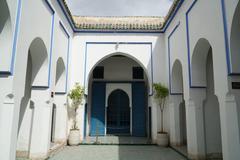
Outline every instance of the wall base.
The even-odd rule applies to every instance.
[[[206,156],[204,155],[199,155],[188,153],[188,158],[192,160],[206,160]]]
[[[27,151],[16,151],[16,157],[19,158],[28,158],[29,154],[29,152]]]

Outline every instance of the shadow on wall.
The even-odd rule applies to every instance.
[[[21,101],[20,113],[19,120],[19,128],[20,130],[20,126],[21,126],[24,115],[29,103],[31,96],[31,79],[32,67],[32,63],[31,56],[29,53],[28,60],[27,69],[26,73],[26,77],[25,80],[26,78],[25,89],[24,96]]]
[[[1,13],[0,21],[0,34],[2,33],[4,29],[8,26],[8,23],[12,24],[11,23],[10,13],[6,0],[0,0],[0,5],[1,3],[0,8],[0,15]]]
[[[0,53],[6,53],[4,54],[0,54],[1,65],[0,66],[4,68],[4,69],[6,68],[6,64],[9,64],[10,62],[11,55],[12,41],[13,38],[12,33],[12,28],[10,12],[8,5],[6,0],[0,0],[0,36]]]
[[[206,62],[206,82],[207,86],[206,91],[206,99],[204,102],[204,116],[205,136],[205,141],[206,151],[207,157],[212,158],[216,157],[217,158],[221,158],[222,156],[222,149],[221,134],[220,119],[220,115],[218,97],[213,93],[215,92],[214,85],[214,78],[213,61],[213,57],[212,48],[210,48],[208,54]]]
[[[46,80],[48,76],[48,70],[46,69],[48,65],[47,62],[47,54],[45,45],[41,38],[35,38],[29,47],[28,52],[28,57],[27,61],[25,78],[24,95],[21,100],[20,108],[20,112],[18,124],[18,130],[17,151],[17,157],[29,157],[30,147],[32,139],[33,122],[35,109],[34,108],[34,102],[31,100],[32,96],[32,88],[34,81],[36,85],[44,86],[44,80]]]
[[[64,94],[66,87],[65,89],[66,85],[66,69],[65,64],[63,60],[63,58],[59,57],[61,58],[58,58],[57,62],[56,71],[55,86],[55,92],[61,92],[59,93],[63,92]]]
[[[181,142],[183,146],[187,146],[187,133],[186,118],[186,108],[185,101],[183,98],[183,101],[180,105],[180,130],[181,138]]]
[[[33,125],[34,113],[34,102],[30,100],[31,98],[31,89],[32,85],[31,81],[32,71],[32,63],[31,56],[29,53],[28,58],[26,76],[25,89],[24,96],[21,101],[20,107],[20,111],[18,129],[18,142],[17,153],[17,157],[28,157],[29,155],[30,148],[31,142],[31,138]]]

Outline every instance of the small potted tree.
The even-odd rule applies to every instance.
[[[154,97],[156,100],[160,108],[161,114],[161,128],[159,132],[158,130],[157,139],[157,144],[160,146],[168,146],[169,138],[168,133],[164,132],[163,126],[163,122],[164,118],[163,117],[163,113],[166,101],[167,96],[168,98],[169,92],[168,88],[163,85],[160,83],[156,83],[153,85],[154,89]]]
[[[77,83],[76,83],[73,89],[69,92],[68,96],[71,100],[71,106],[74,111],[74,117],[72,127],[70,130],[69,136],[68,139],[68,144],[71,145],[78,145],[80,142],[80,132],[77,126],[77,122],[76,118],[77,114],[77,110],[82,102],[84,95],[84,88],[82,87]]]

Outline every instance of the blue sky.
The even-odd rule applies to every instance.
[[[174,0],[66,0],[71,11],[73,15],[88,16],[165,16],[167,13],[173,1]]]

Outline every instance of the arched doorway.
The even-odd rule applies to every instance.
[[[213,49],[211,45],[207,39],[201,38],[197,43],[194,50],[192,57],[191,68],[192,66],[191,77],[191,82],[192,86],[191,91],[192,95],[190,95],[196,106],[201,110],[198,114],[202,113],[202,123],[199,117],[197,124],[199,125],[199,129],[203,126],[203,130],[200,129],[198,131],[201,135],[201,131],[203,131],[203,135],[204,145],[201,146],[204,151],[205,155],[207,159],[222,158],[222,149],[220,117],[219,105],[218,98],[215,94],[214,74],[213,55]],[[202,142],[198,142],[199,144]]]
[[[184,96],[183,82],[183,78],[182,63],[177,58],[173,64],[171,78],[171,91],[170,104],[172,104],[171,111],[170,109],[171,123],[172,124],[171,131],[171,137],[170,141],[172,146],[187,156],[187,137],[186,118],[186,112]]]
[[[130,135],[130,109],[129,98],[127,94],[122,90],[118,89],[114,91],[113,91],[108,98],[107,115],[107,134],[111,134],[116,135],[114,134],[121,135]]]
[[[115,54],[107,57],[98,62],[91,71],[89,75],[88,88],[88,101],[87,99],[88,106],[89,124],[84,123],[89,126],[85,126],[88,130],[87,136],[104,136],[108,134],[127,135],[139,137],[145,137],[150,134],[151,118],[150,111],[150,107],[148,107],[148,97],[149,89],[148,85],[149,83],[147,73],[142,65],[133,59],[124,55],[119,54]],[[117,114],[114,117],[113,114]],[[113,129],[109,128],[113,126]]]

